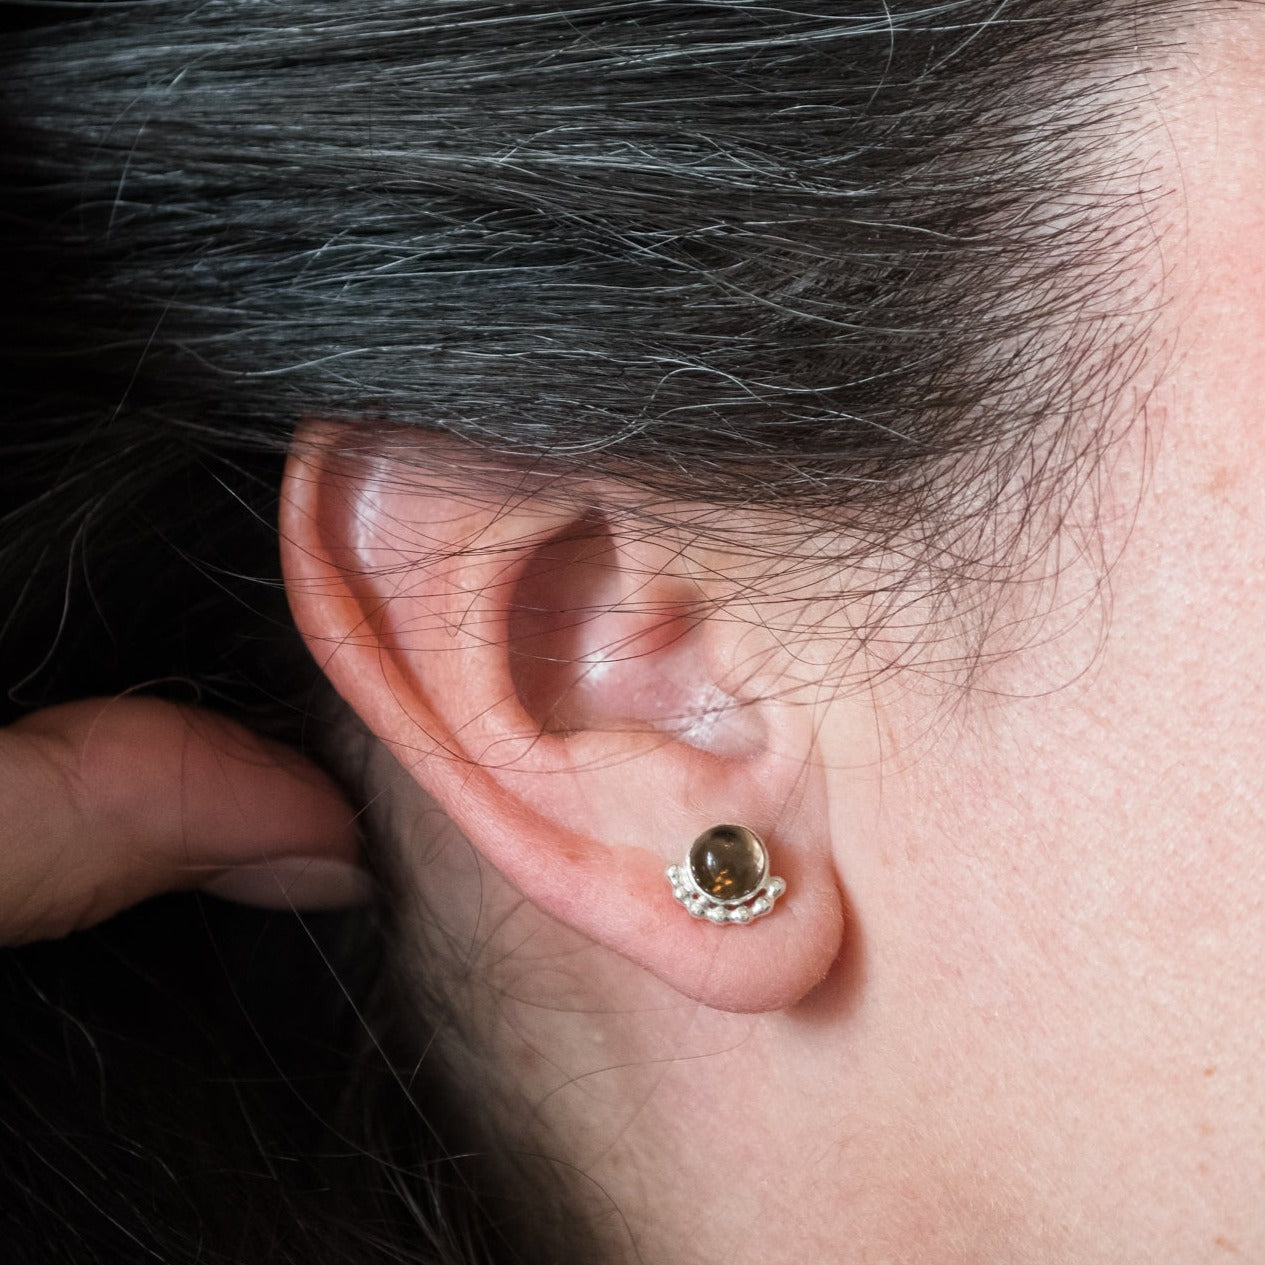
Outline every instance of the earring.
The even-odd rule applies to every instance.
[[[718,925],[730,924],[745,925],[771,912],[777,899],[786,891],[784,879],[769,876],[768,854],[763,841],[753,830],[741,825],[723,824],[705,831],[695,840],[684,863],[667,867],[666,874],[672,886],[674,897],[695,917],[705,918]]]

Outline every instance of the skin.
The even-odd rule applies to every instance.
[[[838,622],[787,650],[764,610],[723,603],[687,638],[640,638],[644,652],[595,673],[594,651],[627,638],[637,609],[671,621],[746,562],[689,547],[688,535],[616,540],[597,562],[575,551],[542,571],[551,603],[601,612],[575,630],[520,621],[531,557],[578,512],[555,501],[489,508],[459,484],[417,492],[320,455],[330,435],[314,428],[290,465],[282,529],[295,619],[338,690],[380,741],[375,770],[423,957],[467,1021],[447,1049],[486,1089],[486,1115],[498,1135],[568,1172],[606,1261],[796,1265],[808,1262],[1178,1263],[1265,1259],[1265,1012],[1265,641],[1265,448],[1256,413],[1263,394],[1265,110],[1259,91],[1265,20],[1250,12],[1216,27],[1156,91],[1147,142],[1173,196],[1156,222],[1165,302],[1153,335],[1160,380],[1125,404],[1134,411],[1092,513],[1097,549],[1072,556],[1035,601],[1026,589],[968,689],[923,670],[892,674],[868,690],[800,688],[841,660]],[[756,927],[724,930],[691,922],[672,901],[661,872],[702,826],[733,818],[759,826],[790,885],[784,908]],[[157,827],[163,866],[117,851],[117,896],[37,923],[0,906],[0,934],[54,934],[189,875],[185,837],[206,837],[215,868],[260,857],[223,848],[240,833],[212,815],[190,835]],[[322,835],[333,792],[309,779],[279,852],[350,858],[349,829]],[[30,726],[6,734],[7,793],[25,822],[4,856],[32,865],[17,843],[48,818],[15,786],[34,743],[83,755],[81,716],[77,747]],[[665,722],[718,691],[744,702],[717,744]],[[101,794],[80,794],[77,821],[102,821]],[[457,562],[401,570],[424,549]],[[136,731],[118,749],[158,758]],[[466,544],[497,543],[473,561]]]
[[[0,942],[11,944],[58,937],[91,925],[147,897],[167,891],[199,888],[246,903],[274,907],[328,908],[366,901],[370,886],[356,863],[358,843],[352,812],[328,777],[292,752],[218,716],[149,698],[86,700],[38,712],[0,732]]]
[[[568,526],[565,504],[488,508],[458,483],[419,495],[316,457],[295,460],[286,528],[295,614],[332,680],[384,744],[378,783],[388,791],[426,969],[445,963],[466,1028],[449,1053],[485,1076],[494,1134],[556,1161],[574,1180],[608,1260],[659,1262],[1173,1262],[1265,1259],[1265,1087],[1259,1054],[1265,1044],[1265,690],[1261,673],[1265,619],[1265,451],[1257,421],[1265,315],[1260,16],[1221,25],[1156,89],[1146,136],[1159,182],[1175,191],[1156,208],[1151,379],[1127,396],[1096,496],[1073,507],[1056,581],[1019,589],[968,689],[931,671],[895,672],[867,691],[801,688],[840,662],[843,628],[826,613],[821,636],[782,644],[758,604],[743,612],[708,577],[735,575],[749,560],[692,549],[690,534],[619,538],[599,566],[553,556],[547,595],[522,589],[540,541]],[[735,818],[771,832],[775,868],[791,881],[784,908],[756,927],[724,931],[687,921],[660,876],[702,826]],[[611,671],[593,672],[594,648],[627,645],[629,612],[651,606],[662,621],[690,605],[673,587],[716,599],[713,613],[672,658],[648,636]],[[660,722],[712,687],[748,701],[732,751],[700,750]],[[514,604],[589,611],[583,633],[515,624]],[[496,560],[415,563],[419,556],[465,559],[477,539]],[[532,722],[566,713],[552,734]]]

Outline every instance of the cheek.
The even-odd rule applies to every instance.
[[[1063,606],[1025,649],[1001,660],[949,716],[899,698],[884,718],[889,734],[878,776],[852,779],[875,802],[839,853],[840,872],[854,902],[864,959],[861,1022],[876,1053],[856,1076],[927,1162],[921,1185],[935,1185],[937,1157],[965,1155],[962,1202],[984,1181],[999,1218],[1010,1207],[1023,1229],[1063,1238],[997,1258],[1177,1262],[1238,1256],[1265,1261],[1265,918],[1265,424],[1265,209],[1265,153],[1258,144],[1265,104],[1170,128],[1190,183],[1182,209],[1187,252],[1171,272],[1173,322],[1166,383],[1104,471],[1117,502],[1102,507],[1094,540],[1112,566],[1067,575],[1059,593],[1098,594],[1069,617]],[[1216,136],[1218,153],[1192,152]]]
[[[1233,402],[1209,396],[1206,413],[1184,412],[1181,439],[1161,449],[1101,604],[1054,643],[1018,655],[980,684],[953,724],[888,768],[876,856],[855,862],[873,982],[911,1054],[892,1068],[893,1081],[913,1084],[927,1108],[926,1127],[967,1139],[1041,1199],[1104,1214],[1122,1201],[1147,1210],[1155,1260],[1202,1259],[1218,1235],[1265,1255],[1265,1218],[1259,1207],[1265,1160],[1265,764],[1265,505],[1250,478],[1251,444],[1231,463]],[[1134,1225],[1120,1260],[1138,1251],[1143,1228]],[[1255,415],[1239,414],[1238,425],[1256,435]]]

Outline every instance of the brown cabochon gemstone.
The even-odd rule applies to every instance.
[[[691,875],[699,890],[717,901],[728,903],[740,902],[755,894],[767,877],[767,856],[759,837],[745,826],[721,825],[707,830],[695,840],[688,855]]]

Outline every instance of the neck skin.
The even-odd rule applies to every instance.
[[[1251,15],[1211,27],[1210,43],[1156,91],[1156,162],[1177,189],[1180,227],[1163,230],[1167,306],[1156,338],[1176,346],[1165,379],[1114,456],[1098,532],[1111,567],[1109,592],[989,668],[952,708],[928,681],[894,681],[872,700],[878,746],[864,767],[839,755],[854,730],[823,705],[812,764],[831,817],[838,878],[851,903],[846,944],[827,980],[804,1001],[777,1013],[737,1015],[708,1010],[541,914],[424,809],[412,781],[390,773],[395,822],[420,821],[426,840],[401,839],[422,905],[418,952],[450,962],[455,1009],[468,1023],[453,1057],[476,1057],[498,1131],[514,1145],[565,1164],[608,1262],[799,1265],[806,1261],[1097,1262],[1265,1259],[1265,1095],[1261,1067],[1265,942],[1260,911],[1265,833],[1265,646],[1265,444],[1256,414],[1265,389],[1258,348],[1265,344],[1265,241],[1261,18]],[[1102,562],[1069,564],[1060,591],[1094,592]]]

